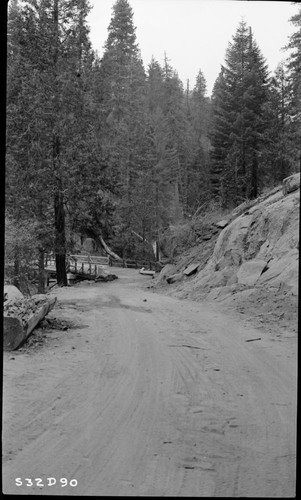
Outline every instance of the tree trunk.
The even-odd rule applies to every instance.
[[[156,238],[156,247],[155,258],[157,262],[160,260],[159,251],[159,189],[158,182],[156,182],[156,224],[155,228]]]
[[[101,235],[98,236],[98,237],[102,247],[106,253],[114,259],[117,260],[122,261],[122,258],[119,256],[114,252],[110,249],[103,239]]]
[[[59,168],[60,150],[60,141],[58,136],[54,136],[53,152],[54,170],[56,178],[56,182],[54,196],[54,205],[55,227],[55,255],[56,265],[57,283],[61,286],[67,286],[66,259],[66,246],[65,223],[65,214],[63,198],[61,173]]]
[[[66,259],[66,251],[65,228],[65,214],[61,186],[62,182],[60,177],[57,182],[57,189],[54,195],[55,226],[55,253],[56,265],[57,283],[62,286],[67,286]]]
[[[61,147],[56,118],[54,122],[53,131],[53,168],[55,180],[54,191],[54,215],[55,237],[55,253],[57,282],[59,286],[67,286],[66,259],[66,246],[65,223],[65,215],[62,184],[62,177],[60,161]],[[59,99],[60,88],[59,90],[58,65],[59,41],[59,0],[54,0],[53,7],[54,36],[53,53],[53,73],[55,81],[55,94],[54,105],[55,117],[58,117],[60,112]]]
[[[256,150],[254,149],[253,153],[252,168],[251,183],[251,187],[250,198],[253,199],[257,198],[258,194],[258,160]]]
[[[40,294],[44,294],[45,292],[45,278],[44,261],[45,253],[43,249],[39,249],[39,268],[38,287],[38,293]]]
[[[19,289],[20,287],[20,267],[19,254],[19,250],[17,246],[14,251],[14,270],[13,285]]]

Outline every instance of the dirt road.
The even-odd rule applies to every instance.
[[[249,327],[209,306],[152,293],[147,288],[151,278],[139,275],[137,271],[118,269],[119,279],[111,283],[83,284],[57,290],[58,306],[48,316],[72,320],[78,327],[65,331],[49,331],[46,343],[34,352],[4,353],[3,426],[3,487],[5,493],[46,495],[183,496],[247,496],[292,497],[295,492],[296,392],[297,378],[296,357],[297,345],[296,336],[288,335],[277,337]]]

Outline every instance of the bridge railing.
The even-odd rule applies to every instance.
[[[160,271],[162,267],[159,262],[143,259],[126,259],[118,260],[111,257],[103,256],[97,256],[78,254],[69,254],[66,259],[66,271],[93,274],[91,273],[97,274],[97,266],[109,266],[139,269],[144,267],[150,270]],[[52,268],[55,270],[55,259],[54,255],[47,255],[45,259],[45,267]]]
[[[69,255],[68,257],[69,265],[69,269],[72,273],[72,271],[91,274],[97,274],[97,270],[98,266],[109,266],[109,258],[105,256],[78,255]]]
[[[109,265],[112,266],[116,267],[131,268],[139,269],[140,268],[145,267],[151,270],[158,270],[159,266],[161,265],[157,262],[148,260],[138,259],[127,259],[117,260],[110,257],[110,261]]]

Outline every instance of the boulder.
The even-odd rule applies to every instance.
[[[185,273],[180,272],[168,277],[166,280],[168,284],[171,284],[177,282],[182,281],[185,275],[183,274]]]
[[[285,178],[282,182],[283,190],[283,194],[286,195],[300,188],[300,173],[298,173]]]
[[[169,276],[175,273],[177,269],[177,267],[173,264],[169,264],[166,264],[160,272],[159,275],[159,280],[164,280]]]
[[[262,260],[252,260],[243,263],[240,267],[237,273],[238,283],[250,286],[254,285],[257,281],[261,275],[263,270],[266,266],[266,262]]]
[[[266,284],[272,287],[277,287],[282,286],[288,289],[294,290],[294,291],[298,290],[298,283],[299,261],[299,252],[297,249],[293,249],[289,252],[288,252],[279,258],[274,258],[268,263],[268,267],[267,271],[262,274],[258,280],[258,284]]]

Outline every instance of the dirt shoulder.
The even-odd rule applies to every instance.
[[[219,297],[218,300],[208,299],[208,292],[201,289],[196,289],[189,284],[189,277],[185,283],[166,285],[154,288],[150,285],[155,292],[181,299],[192,300],[198,302],[205,302],[215,307],[217,307],[227,315],[231,315],[239,321],[245,322],[255,328],[263,330],[264,333],[273,336],[282,337],[288,335],[295,337],[298,332],[298,312],[299,300],[297,295],[293,295],[289,290],[264,287],[257,288],[247,287],[236,288],[232,293],[228,294],[224,297]]]

